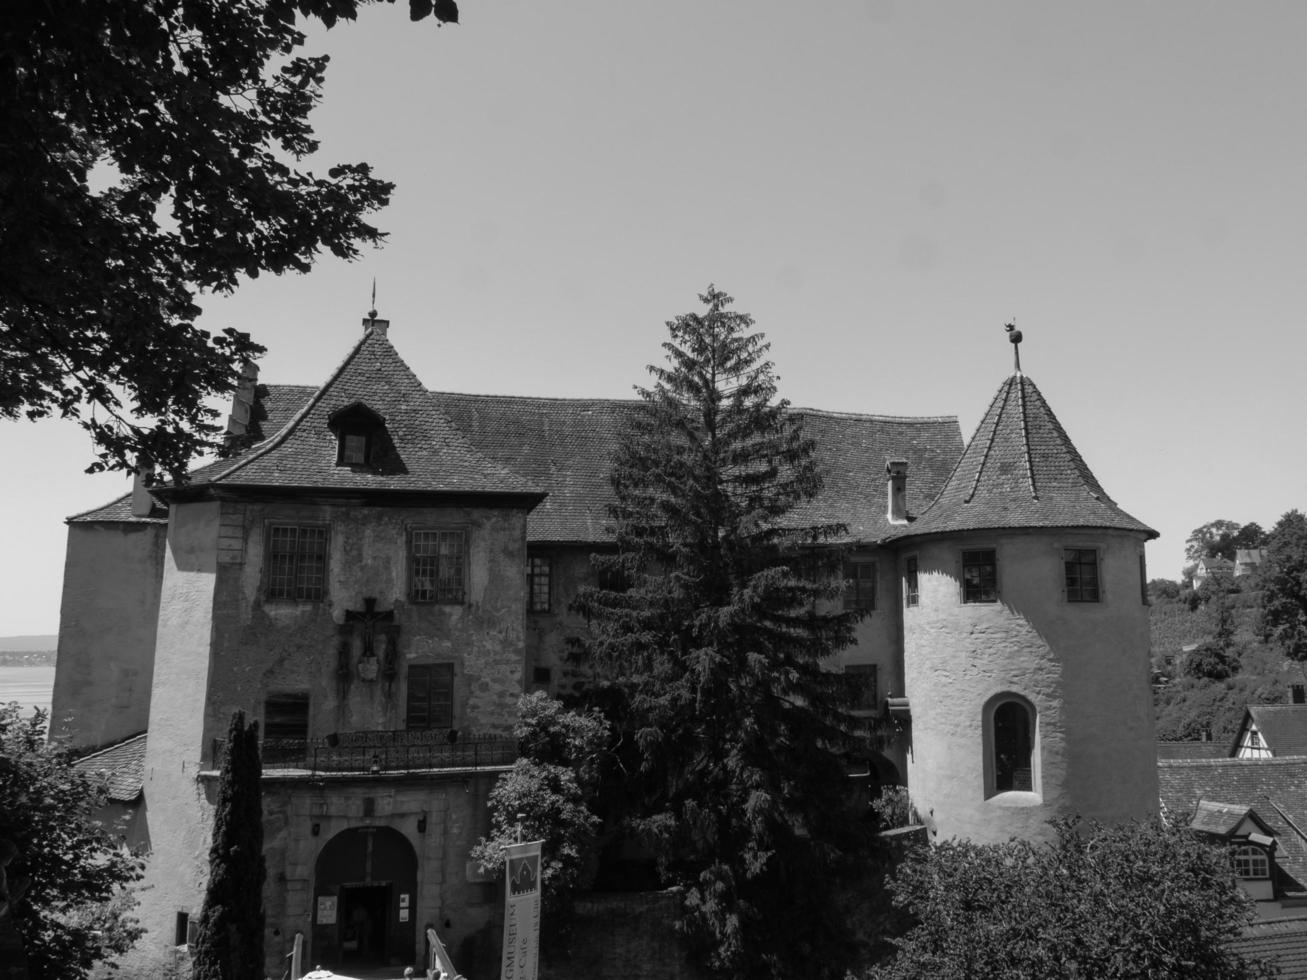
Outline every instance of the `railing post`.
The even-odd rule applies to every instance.
[[[291,973],[290,980],[299,980],[302,976],[302,964],[304,937],[302,932],[297,931],[294,938],[292,953]]]

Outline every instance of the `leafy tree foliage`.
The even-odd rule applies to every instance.
[[[318,147],[306,117],[320,96],[327,57],[302,55],[296,15],[316,17],[328,25],[354,17],[365,0],[138,0],[130,3],[87,3],[80,0],[7,0],[0,23],[0,302],[0,418],[72,416],[91,432],[98,456],[90,470],[131,466],[137,453],[175,474],[218,432],[205,398],[230,389],[241,362],[262,348],[231,328],[214,337],[196,326],[198,293],[235,289],[239,276],[307,270],[321,249],[346,258],[382,237],[363,217],[388,202],[391,187],[362,163],[336,165],[321,176],[294,165]],[[456,21],[458,7],[450,0],[410,0],[410,17]]]
[[[1186,540],[1184,578],[1191,579],[1196,565],[1200,559],[1217,557],[1233,561],[1238,549],[1262,548],[1266,540],[1266,533],[1259,524],[1252,522],[1243,525],[1229,520],[1215,520],[1194,529]]]
[[[523,753],[510,772],[501,777],[489,796],[492,832],[473,848],[472,856],[486,873],[503,873],[503,848],[520,840],[542,840],[541,884],[544,913],[551,923],[545,940],[564,934],[574,892],[587,884],[594,871],[599,818],[588,806],[598,786],[601,765],[610,741],[611,728],[598,713],[568,710],[559,702],[538,691],[519,700],[519,720],[515,729]]]
[[[1262,633],[1266,640],[1279,646],[1288,656],[1300,661],[1307,660],[1307,517],[1295,508],[1282,516],[1270,534],[1261,571],[1262,593]]]
[[[24,946],[32,980],[87,978],[96,962],[126,952],[143,932],[130,912],[136,903],[126,888],[141,877],[141,861],[120,848],[112,832],[94,820],[95,811],[108,801],[105,783],[72,767],[70,753],[46,742],[46,715],[40,711],[28,718],[21,717],[17,703],[0,705],[0,850],[14,857],[4,870],[10,899],[20,891],[22,895],[9,906]]]
[[[700,298],[707,309],[671,320],[666,366],[658,366],[614,462],[611,512],[619,554],[598,560],[602,573],[631,587],[582,590],[576,605],[592,618],[592,655],[624,699],[620,724],[635,737],[634,813],[629,824],[656,856],[663,880],[685,886],[684,932],[714,971],[741,978],[769,970],[796,975],[840,974],[848,951],[834,897],[836,884],[866,850],[869,826],[853,812],[840,755],[857,724],[848,713],[854,693],[840,673],[828,669],[830,654],[851,641],[855,615],[838,610],[840,554],[820,547],[843,530],[799,516],[821,485],[811,443],[777,391],[767,345],[747,315],[730,310],[731,297],[711,286]]]
[[[263,851],[263,823],[258,722],[245,723],[243,711],[233,715],[228,734],[227,749],[220,774],[209,861],[209,876],[194,952],[194,980],[241,980],[264,976],[264,924],[263,889],[266,873]]]
[[[892,885],[897,901],[914,915],[917,925],[900,940],[896,959],[868,974],[875,980],[914,980],[921,977],[966,977],[972,980],[1024,978],[1154,978],[1160,980],[1238,980],[1272,975],[1269,968],[1230,951],[1230,943],[1253,917],[1251,903],[1234,882],[1224,850],[1201,843],[1186,831],[1156,823],[1140,823],[1109,828],[1058,821],[1056,841],[1042,846],[1019,840],[990,846],[954,841],[917,851],[899,870]]]

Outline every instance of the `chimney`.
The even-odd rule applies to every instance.
[[[1293,684],[1291,687],[1291,698],[1292,704],[1297,705],[1307,704],[1307,687],[1302,684]]]
[[[366,332],[371,332],[381,337],[387,337],[388,333],[389,319],[378,319],[374,317],[364,317],[362,323]]]
[[[901,460],[889,460],[886,465],[886,470],[888,478],[888,519],[891,524],[908,524],[908,516],[906,499],[907,461]]]
[[[242,367],[239,380],[233,393],[232,404],[227,425],[225,443],[228,447],[239,441],[247,432],[255,400],[258,375],[258,366],[251,361],[246,361]]]
[[[142,518],[147,517],[151,514],[154,504],[153,500],[147,488],[147,483],[153,475],[154,467],[144,456],[138,456],[136,460],[136,472],[134,477],[130,507],[132,517]]]

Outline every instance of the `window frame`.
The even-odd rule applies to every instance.
[[[526,587],[527,611],[531,613],[549,613],[552,609],[552,555],[545,553],[529,553],[527,557],[527,572]],[[543,568],[543,572],[539,571],[538,564]],[[543,588],[539,584],[543,578]]]
[[[878,564],[875,559],[863,558],[853,558],[844,561],[842,569],[843,580],[842,607],[844,611],[872,612],[876,610],[878,586]],[[868,571],[868,575],[860,574]]]
[[[406,597],[410,603],[421,605],[463,605],[467,603],[470,556],[470,534],[467,525],[415,525],[406,530],[406,553],[408,577]],[[442,585],[446,578],[452,580],[455,576],[445,576],[442,571],[442,541],[445,535],[457,536],[460,542],[457,594],[452,591],[441,591],[446,587]],[[418,542],[425,535],[434,535],[435,553],[417,555]],[[419,559],[435,559],[433,574],[420,576],[418,568]],[[419,590],[419,581],[430,579],[430,586]]]
[[[1061,550],[1062,576],[1062,597],[1067,604],[1086,605],[1101,604],[1105,598],[1102,571],[1102,550],[1095,546],[1064,546]],[[1090,586],[1084,583],[1086,569],[1092,569],[1093,582]],[[1073,568],[1075,575],[1073,586]],[[1086,560],[1086,555],[1093,556]],[[1092,595],[1085,594],[1092,590]]]
[[[264,528],[263,555],[263,596],[265,601],[315,603],[325,601],[328,596],[331,540],[330,525],[322,522],[267,521]],[[321,560],[319,580],[315,587],[305,586],[301,580],[306,569],[302,567],[308,560],[320,556]],[[321,549],[317,554],[310,554],[302,546],[305,542],[304,531],[320,532]],[[276,551],[278,531],[295,531],[293,548]],[[288,575],[277,567],[277,556],[288,556],[290,564]]]
[[[1040,760],[1039,711],[1029,699],[1013,691],[1004,691],[993,696],[986,702],[982,710],[984,789],[984,798],[988,800],[1006,796],[1021,800],[1042,799],[1042,782]],[[1029,788],[1022,788],[1000,777],[999,751],[1006,746],[1000,743],[1000,713],[1009,705],[1022,711],[1026,722],[1026,766],[1017,765],[1012,768],[1013,777],[1025,767],[1029,772]]]
[[[996,546],[986,548],[967,548],[961,550],[959,561],[960,572],[959,579],[960,594],[962,604],[977,605],[989,605],[998,603],[1000,594],[999,579],[999,565]],[[989,598],[985,597],[985,584],[983,572],[976,586],[977,596],[973,598],[971,585],[968,581],[968,569],[973,568],[983,569],[987,567],[991,570],[990,576],[992,593]],[[984,556],[990,556],[987,562],[970,556]]]
[[[405,692],[404,697],[405,711],[404,726],[407,731],[453,730],[455,717],[455,689],[457,676],[454,661],[442,661],[432,663],[408,664],[405,674]],[[415,724],[414,718],[415,675],[424,677],[426,724]],[[433,681],[439,680],[448,686],[448,704],[439,706],[447,714],[435,716],[431,694]]]
[[[914,608],[920,605],[919,555],[914,554],[905,557],[904,563],[903,587],[905,608]]]
[[[1273,860],[1265,848],[1248,841],[1240,841],[1231,844],[1229,853],[1231,867],[1235,876],[1242,880],[1265,881],[1272,879]],[[1241,868],[1241,864],[1247,860],[1261,865],[1264,869],[1263,874],[1252,870],[1247,873]]]
[[[863,678],[859,687],[859,699],[852,709],[855,713],[879,713],[879,676],[878,672],[879,664],[875,663],[856,663],[843,665],[843,672],[846,676]]]

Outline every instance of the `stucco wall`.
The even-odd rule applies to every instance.
[[[1158,804],[1154,728],[1148,673],[1148,621],[1139,583],[1140,536],[1121,532],[1067,532],[976,534],[904,545],[899,559],[915,553],[919,564],[920,604],[903,612],[905,679],[911,706],[909,788],[914,802],[937,838],[963,837],[981,841],[1001,841],[1013,836],[1047,840],[1049,818],[1077,814],[1110,822],[1155,814]],[[986,793],[985,706],[1005,692],[1025,697],[1037,710],[1034,792]],[[1063,548],[1098,548],[1103,589],[1099,603],[1071,603],[1063,598]],[[999,602],[967,605],[961,601],[961,549],[990,547],[997,550]]]
[[[454,728],[479,732],[510,732],[524,680],[525,512],[520,510],[457,508],[385,508],[224,502],[223,525],[227,536],[239,529],[244,545],[237,561],[233,551],[219,564],[213,646],[215,669],[207,703],[206,737],[222,737],[233,711],[241,708],[260,718],[267,691],[308,691],[310,699],[310,735],[347,731],[401,729],[405,727],[407,665],[445,662],[454,664]],[[330,528],[326,597],[316,602],[273,601],[265,598],[264,565],[265,534],[270,523],[327,524]],[[407,601],[407,530],[430,526],[466,528],[468,536],[467,600],[460,605],[415,603]],[[393,612],[399,632],[396,678],[363,681],[356,670],[362,651],[361,633],[350,638],[350,676],[343,681],[337,673],[339,632],[348,611],[362,611],[365,597],[375,598],[377,612]]]
[[[98,747],[119,741],[147,729],[157,622],[167,528],[163,523],[71,523],[68,529],[56,671],[51,714],[50,733],[73,747]]]

